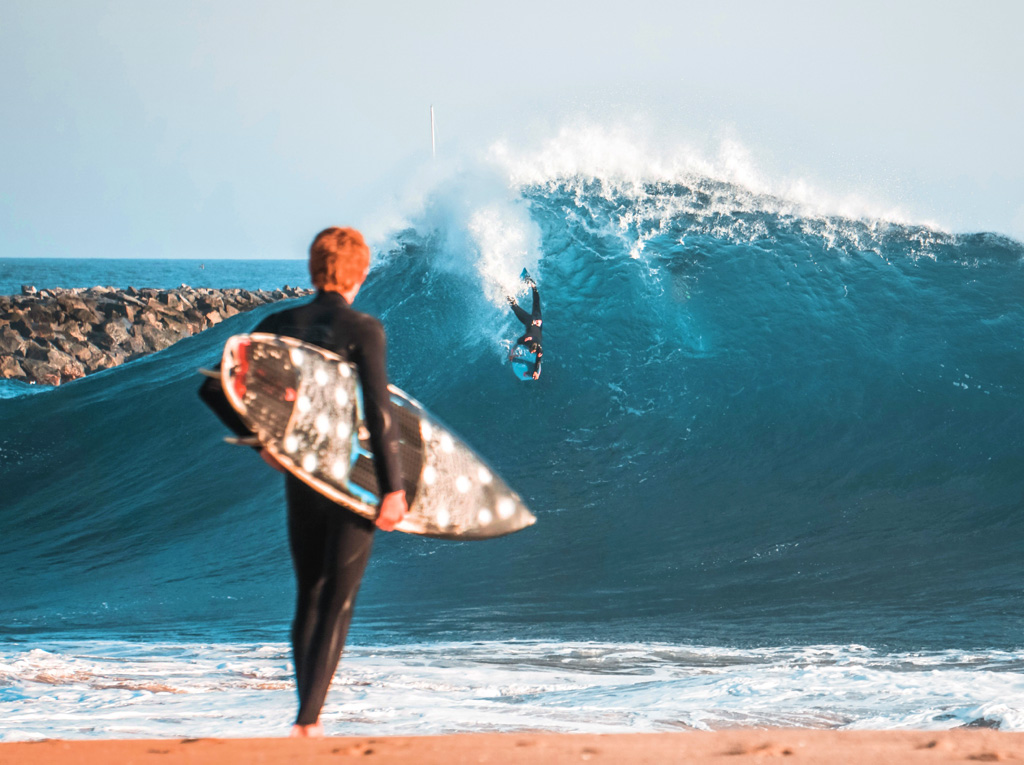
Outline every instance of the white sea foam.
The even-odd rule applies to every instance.
[[[535,272],[540,256],[539,231],[529,216],[529,211],[522,202],[491,203],[474,211],[468,221],[468,228],[477,246],[480,256],[476,266],[484,284],[488,289],[490,302],[501,306],[506,295],[514,295],[519,289],[519,279],[522,268],[531,269]]]
[[[738,725],[828,728],[945,729],[969,724],[1024,731],[1024,652],[879,653],[860,646],[822,646],[744,650],[660,644],[473,642],[402,645],[376,649],[355,646],[347,651],[322,716],[329,732],[339,735],[386,735],[533,729],[567,732],[615,732],[721,728]],[[130,643],[105,641],[4,647],[0,653],[0,739],[237,736],[284,736],[296,706],[287,645]]]
[[[608,125],[577,121],[558,130],[556,134],[534,145],[513,145],[504,141],[493,143],[488,158],[504,171],[513,187],[544,186],[575,181],[598,180],[606,194],[646,195],[649,184],[679,184],[702,187],[711,182],[732,186],[730,193],[717,201],[717,211],[758,211],[813,218],[835,217],[903,224],[912,223],[910,216],[897,206],[876,201],[857,193],[835,194],[800,176],[772,177],[761,168],[749,148],[736,137],[721,138],[716,149],[710,151],[658,136],[640,124]],[[937,227],[933,222],[913,221],[921,225]]]
[[[434,264],[439,268],[478,272],[484,294],[496,308],[503,308],[504,296],[517,290],[519,272],[525,267],[536,273],[541,253],[541,232],[531,213],[531,192],[567,194],[566,219],[590,233],[619,238],[632,257],[642,259],[649,240],[671,230],[682,246],[688,236],[702,235],[739,243],[771,242],[770,220],[821,241],[827,249],[882,253],[882,238],[895,231],[901,238],[918,241],[908,252],[909,257],[933,257],[933,246],[953,238],[933,222],[916,220],[897,207],[854,193],[831,193],[803,177],[768,174],[741,140],[728,136],[710,151],[657,135],[636,121],[626,125],[604,125],[575,121],[536,143],[495,142],[483,156],[416,177],[408,192],[399,195],[402,213],[391,212],[389,224],[380,226],[375,234],[379,249],[386,252],[398,231],[411,228],[425,236],[440,235],[451,262]]]

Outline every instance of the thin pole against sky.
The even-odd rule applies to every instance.
[[[436,135],[435,126],[434,109],[432,105],[430,107],[431,137],[432,153],[432,158],[436,159]]]

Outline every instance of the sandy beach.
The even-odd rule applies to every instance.
[[[690,765],[759,762],[780,757],[792,762],[830,765],[1016,761],[1024,759],[1024,733],[1003,733],[991,730],[915,731],[838,731],[779,729],[672,733],[592,735],[584,734],[508,733],[410,737],[291,739],[214,739],[38,741],[0,744],[0,764],[43,763],[85,765],[168,763],[210,764],[217,763],[331,763],[350,760],[388,765],[458,765],[462,763],[489,763],[493,765],[534,765],[538,763],[686,763]]]

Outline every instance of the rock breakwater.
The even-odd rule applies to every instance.
[[[184,285],[172,290],[104,287],[40,290],[25,285],[21,295],[0,295],[0,377],[38,384],[57,385],[168,347],[181,339],[202,331],[232,316],[275,301],[311,295],[312,290],[286,286],[278,290],[261,290],[193,288]]]

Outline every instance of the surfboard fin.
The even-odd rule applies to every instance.
[[[218,371],[204,368],[200,368],[199,373],[204,376],[214,379],[220,379],[221,375]]]
[[[244,436],[240,437],[232,436],[223,438],[225,442],[234,445],[253,447],[261,446],[259,439],[254,435],[252,436]]]

